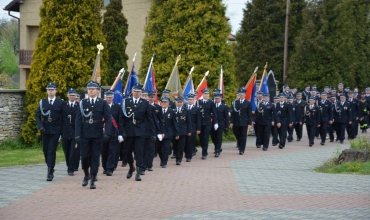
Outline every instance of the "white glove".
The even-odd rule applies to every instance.
[[[158,134],[157,136],[160,142],[161,140],[162,142],[163,136],[162,138],[162,134]]]
[[[119,143],[123,142],[124,141],[123,136],[119,135],[118,138]]]
[[[214,130],[217,130],[218,128],[218,123],[214,124]]]
[[[61,134],[58,141],[59,143],[62,139]]]

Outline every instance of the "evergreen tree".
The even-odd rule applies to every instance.
[[[104,85],[112,85],[118,73],[121,68],[125,68],[127,71],[127,63],[128,57],[125,52],[127,44],[126,37],[128,33],[128,24],[126,19],[122,12],[122,0],[111,0],[107,7],[106,6],[106,11],[103,17],[103,31],[106,37],[107,45],[105,53],[109,54],[107,62],[108,66],[108,70],[105,78]]]
[[[266,0],[252,0],[246,4],[240,30],[236,33],[237,45],[234,53],[236,58],[236,70],[238,74],[244,78],[248,79],[257,65],[261,70],[267,61],[268,63],[268,68],[274,71],[276,79],[282,82],[284,57],[284,36],[286,12],[286,0],[282,1]],[[297,36],[298,32],[301,28],[302,16],[301,12],[305,5],[305,0],[291,0],[290,8],[289,27],[289,39],[288,50],[291,51],[294,49],[293,39]],[[258,77],[259,79],[262,75],[262,72]],[[243,81],[239,83],[244,83]]]
[[[96,45],[100,43],[106,45],[104,36],[102,32],[100,11],[103,4],[102,0],[82,0],[78,1],[68,0],[43,0],[40,10],[40,30],[38,38],[36,41],[30,75],[26,84],[27,90],[25,99],[27,119],[22,128],[22,137],[28,144],[37,141],[37,131],[35,121],[35,113],[40,99],[46,97],[46,86],[48,82],[53,82],[58,85],[57,96],[64,96],[68,88],[72,87],[80,89],[90,80],[94,65],[97,50]],[[104,49],[102,54],[101,70],[103,79],[105,67],[104,60]]]
[[[179,71],[182,84],[184,84],[191,67],[195,67],[193,74],[194,86],[197,87],[207,70],[211,71],[207,78],[208,86],[210,89],[218,87],[219,74],[221,65],[223,65],[225,87],[226,91],[225,94],[231,102],[231,97],[235,97],[235,85],[234,60],[231,46],[227,42],[227,38],[230,33],[230,27],[225,16],[225,7],[220,0],[208,0],[204,1],[190,0],[185,1],[171,0],[153,0],[149,15],[149,22],[145,30],[146,35],[143,41],[142,60],[140,71],[141,77],[144,81],[152,54],[155,53],[154,66],[156,77],[157,87],[160,91],[164,89],[168,80],[177,57],[181,53],[181,59],[178,64]]]
[[[370,80],[368,76],[370,69],[370,19],[369,21],[370,4],[365,0],[326,0],[324,1],[312,1],[304,12],[304,26],[301,32],[295,41],[296,49],[292,57],[291,67],[289,77],[296,84],[302,86],[307,83],[316,83],[320,88],[327,85],[336,87],[339,81],[347,85],[352,87],[358,86],[362,89],[370,84]]]

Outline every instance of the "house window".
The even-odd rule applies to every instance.
[[[107,6],[110,2],[110,0],[104,0],[104,6]]]

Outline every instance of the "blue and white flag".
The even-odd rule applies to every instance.
[[[120,76],[119,79],[113,90],[114,91],[114,95],[113,102],[115,102],[121,105],[122,105],[123,98],[122,91],[122,80]]]

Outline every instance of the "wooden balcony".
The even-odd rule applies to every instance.
[[[22,67],[25,68],[29,67],[31,65],[32,59],[33,50],[20,50],[19,57],[19,65],[22,69]]]

